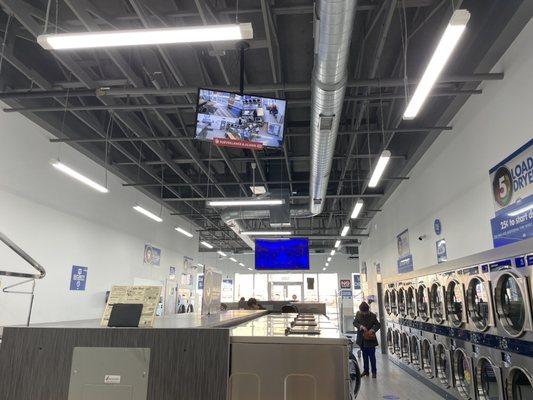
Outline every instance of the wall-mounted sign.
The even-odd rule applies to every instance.
[[[437,241],[436,242],[436,249],[437,259],[438,263],[441,263],[447,261],[447,254],[446,243],[445,239],[441,239]]]
[[[360,274],[353,274],[353,286],[354,290],[360,290],[361,288],[361,281]]]
[[[437,219],[434,220],[434,230],[436,235],[440,235],[442,232],[442,225],[441,220],[437,218]]]
[[[414,266],[413,262],[413,258],[410,254],[406,256],[398,259],[397,262],[397,267],[398,273],[404,273],[413,271]]]
[[[169,266],[169,279],[175,279],[176,277],[176,268],[171,266],[170,268]]]
[[[340,290],[340,294],[342,299],[352,299],[352,291],[349,289],[342,289],[344,290]]]
[[[263,144],[259,142],[253,142],[242,140],[225,139],[219,138],[215,138],[213,141],[214,144],[219,147],[224,147],[239,148],[253,150],[263,150]]]
[[[203,274],[199,274],[197,277],[197,289],[199,290],[203,290],[204,288],[204,276]]]
[[[76,266],[72,266],[70,285],[70,290],[77,291],[85,291],[86,287],[87,275],[88,268],[81,266]]]
[[[402,273],[409,272],[413,270],[413,258],[410,251],[409,237],[409,233],[408,229],[404,230],[404,231],[397,235],[397,248],[399,257],[397,261],[397,267],[398,273]]]
[[[533,138],[531,140],[489,170],[495,210],[495,216],[491,221],[494,248],[533,237]]]
[[[144,251],[144,263],[150,265],[154,266],[158,266],[160,265],[161,255],[161,249],[152,246],[148,244],[145,244]]]
[[[351,283],[350,279],[341,279],[340,282],[340,288],[343,289],[350,289],[351,287]]]

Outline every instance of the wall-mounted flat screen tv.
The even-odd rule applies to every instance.
[[[213,141],[217,139],[232,140],[239,143],[248,142],[260,144],[265,147],[281,147],[283,143],[285,115],[286,111],[286,100],[248,95],[200,88],[198,92],[198,98],[195,135],[196,139]]]
[[[286,239],[256,239],[255,244],[255,270],[309,270],[309,242],[307,238],[288,238]]]

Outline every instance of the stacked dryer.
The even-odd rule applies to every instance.
[[[392,357],[415,371],[421,380],[429,380],[440,388],[441,393],[450,398],[463,399],[497,399],[512,400],[533,399],[533,286],[533,254],[524,254],[500,260],[487,260],[476,265],[451,271],[434,272],[418,275],[410,274],[409,280],[385,281],[384,302],[386,313],[388,350]]]

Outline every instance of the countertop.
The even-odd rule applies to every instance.
[[[285,330],[295,318],[297,314],[269,314],[246,322],[230,329],[231,343],[276,343],[299,344],[313,344],[317,345],[324,344],[339,344],[344,345],[348,344],[348,340],[342,333],[334,322],[330,321],[325,315],[314,314],[317,324],[317,329],[320,329],[320,334],[292,334],[286,335]]]

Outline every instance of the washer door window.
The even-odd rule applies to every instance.
[[[399,331],[395,330],[393,333],[393,342],[394,354],[395,354],[399,357],[401,357],[400,342],[400,336]]]
[[[392,330],[390,327],[387,331],[387,337],[386,335],[387,341],[388,351],[392,354],[394,354],[394,350],[392,334]]]
[[[469,317],[475,325],[477,329],[483,331],[488,328],[491,304],[490,301],[488,284],[483,279],[476,277],[471,279],[468,285],[467,292],[467,308]]]
[[[413,288],[414,287],[409,287],[406,292],[406,309],[407,315],[414,319],[416,318],[415,296],[415,292]]]
[[[454,354],[454,361],[455,379],[458,390],[461,396],[466,399],[470,399],[472,397],[470,395],[473,382],[472,371],[470,362],[466,355],[462,349],[457,349]]]
[[[390,294],[389,290],[386,290],[384,296],[384,307],[387,313],[387,314],[391,314],[391,307]]]
[[[398,290],[398,304],[399,314],[403,317],[407,316],[406,315],[406,307],[405,290],[402,288]]]
[[[409,363],[410,361],[410,353],[409,341],[408,337],[406,333],[402,333],[401,336],[401,358],[405,363]]]
[[[450,385],[450,371],[447,353],[447,351],[443,345],[439,344],[436,349],[436,362],[437,376],[439,380],[444,386],[449,387]]]
[[[414,336],[412,336],[409,341],[410,345],[410,350],[411,362],[413,366],[417,369],[420,369],[420,357],[419,340]]]
[[[421,356],[422,368],[429,379],[433,378],[433,370],[431,362],[432,355],[431,352],[431,347],[430,342],[426,339],[425,338],[422,342],[421,347]]]
[[[452,280],[448,285],[446,293],[446,302],[448,314],[451,322],[454,326],[459,327],[463,324],[463,295],[461,292],[462,288],[460,283],[458,281]]]
[[[443,295],[441,285],[435,282],[431,287],[430,294],[430,301],[431,313],[434,321],[440,324],[444,321],[443,302]]]
[[[394,315],[398,315],[398,308],[397,297],[397,293],[395,289],[393,289],[392,288],[390,297],[391,299],[391,310]]]
[[[496,306],[499,319],[504,329],[512,336],[518,336],[522,334],[525,323],[526,312],[525,299],[520,286],[516,278],[510,274],[503,274],[498,280],[495,293]]]
[[[497,377],[496,372],[493,365],[489,360],[485,358],[481,358],[477,365],[477,371],[476,375],[478,396],[479,400],[492,400],[499,399],[500,396]]]
[[[420,285],[417,290],[416,295],[417,308],[418,316],[422,319],[426,321],[429,319],[429,301],[428,301],[426,288],[424,285]]]
[[[513,368],[510,372],[506,383],[507,387],[507,392],[508,400],[520,400],[533,399],[533,385],[532,378],[523,370],[519,368]]]

